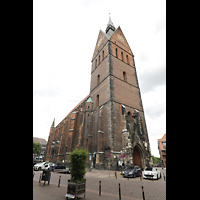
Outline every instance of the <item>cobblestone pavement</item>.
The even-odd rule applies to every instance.
[[[117,170],[117,180],[115,177],[115,172],[110,170],[110,179],[108,170],[93,170],[86,173],[86,200],[119,200],[119,190],[118,185],[120,182],[121,190],[121,200],[142,200],[142,191],[141,186],[145,187],[144,188],[145,200],[166,200],[166,182],[163,177],[163,172],[166,177],[166,170],[162,170],[160,167],[160,170],[162,174],[162,178],[158,180],[150,180],[142,179],[141,181],[139,177],[126,179],[122,177]],[[50,185],[47,185],[43,186],[43,181],[39,184],[39,176],[41,172],[36,171],[33,180],[33,200],[37,200],[41,199],[46,200],[46,199],[51,200],[65,200],[65,195],[67,191],[67,180],[70,179],[70,175],[68,174],[51,173]],[[101,181],[101,196],[99,196],[99,181]],[[60,188],[58,185],[59,175],[61,177]]]

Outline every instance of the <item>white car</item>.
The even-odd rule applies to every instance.
[[[42,165],[41,169],[44,170],[42,169],[48,170],[52,170],[52,168],[55,164],[51,162],[47,162],[43,165]]]
[[[161,172],[155,168],[153,167],[151,168],[146,168],[143,172],[143,178],[152,179],[156,179],[157,181],[160,177],[161,179]]]
[[[47,164],[49,162],[41,162],[43,163],[38,163],[34,165],[34,170],[37,171],[35,170],[40,170],[44,169],[46,163]]]

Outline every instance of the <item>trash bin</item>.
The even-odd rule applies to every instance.
[[[51,172],[50,170],[43,170],[42,177],[43,182],[44,180],[44,184],[45,186],[45,182],[48,181],[48,186],[50,182]]]

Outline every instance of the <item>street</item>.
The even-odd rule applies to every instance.
[[[127,179],[122,176],[118,170],[117,173],[117,180],[115,176],[115,171],[110,171],[110,179],[108,170],[97,170],[93,169],[92,171],[86,173],[85,178],[87,179],[86,184],[86,200],[115,200],[119,199],[119,184],[120,182],[121,194],[121,200],[143,200],[142,194],[142,190],[141,186],[143,186],[145,196],[145,200],[166,200],[166,181],[164,181],[163,172],[166,179],[166,170],[161,168],[157,169],[161,171],[162,178],[157,180],[150,180],[144,179],[140,180],[140,177],[132,178]],[[39,199],[48,200],[65,200],[65,195],[67,191],[67,180],[70,179],[70,174],[51,173],[51,177],[50,184],[43,185],[44,182],[39,183],[39,178],[41,171],[34,171],[35,174],[33,180],[33,200],[41,200]],[[99,196],[99,181],[101,181],[101,196]],[[58,187],[59,176],[61,176],[60,187]],[[84,199],[80,195],[80,199]]]

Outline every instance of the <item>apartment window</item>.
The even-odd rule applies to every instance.
[[[121,52],[121,60],[124,61],[123,58],[123,52]]]
[[[123,73],[123,79],[126,83],[127,81],[127,76],[125,70]]]
[[[116,47],[116,56],[118,59],[118,54],[117,49]]]

